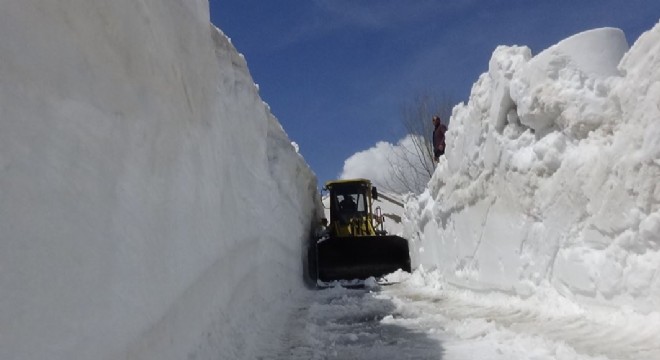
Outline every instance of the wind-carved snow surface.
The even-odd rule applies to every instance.
[[[622,31],[610,28],[597,29],[575,35],[533,57],[527,47],[501,46],[493,53],[488,70],[473,87],[469,102],[454,109],[447,135],[448,151],[438,166],[426,192],[406,206],[404,235],[413,241],[413,263],[427,270],[435,269],[444,283],[475,290],[494,290],[524,297],[549,289],[577,302],[625,308],[644,314],[660,309],[660,94],[660,24],[640,37],[629,50]]]
[[[0,134],[0,359],[223,359],[256,358],[286,319],[290,308],[303,291],[301,255],[319,204],[315,178],[261,98],[243,60],[223,34],[210,25],[207,0],[46,2],[29,0],[0,4]]]

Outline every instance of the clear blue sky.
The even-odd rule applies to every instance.
[[[618,27],[624,31],[631,46],[641,33],[653,27],[660,18],[660,1],[656,0],[461,0],[453,1],[431,0],[210,0],[212,22],[231,38],[238,51],[245,55],[252,76],[259,86],[262,99],[267,102],[291,139],[300,145],[300,151],[319,178],[320,184],[339,175],[346,159],[356,152],[368,149],[381,140],[395,142],[404,135],[401,123],[401,107],[417,94],[424,92],[447,95],[459,101],[467,101],[471,86],[487,68],[492,51],[499,45],[527,45],[535,54],[565,38],[582,31],[600,27]]]

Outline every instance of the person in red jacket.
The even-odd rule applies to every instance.
[[[440,117],[436,115],[432,119],[434,127],[432,138],[433,144],[433,159],[435,162],[439,162],[439,157],[445,153],[445,133],[447,128],[441,121]]]

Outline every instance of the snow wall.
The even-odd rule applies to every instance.
[[[285,320],[287,307],[303,289],[301,256],[319,203],[315,177],[259,96],[245,62],[222,33],[210,24],[207,0],[129,1],[76,0],[54,1],[4,1],[0,6],[0,257],[0,359],[225,359],[254,358]]]
[[[438,166],[425,193],[407,204],[404,233],[413,243],[413,263],[427,270],[432,269],[448,284],[482,291],[495,290],[527,297],[542,289],[554,289],[565,296],[585,304],[626,307],[645,313],[660,308],[660,101],[660,29],[659,25],[641,36],[629,50],[623,33],[619,29],[605,28],[577,34],[534,56],[527,47],[501,46],[494,51],[488,70],[474,83],[469,101],[454,108],[447,135],[448,151]]]

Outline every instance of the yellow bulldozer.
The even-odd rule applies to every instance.
[[[378,278],[400,269],[410,273],[411,269],[408,241],[401,237],[387,234],[383,227],[383,219],[379,208],[373,209],[373,203],[378,197],[378,192],[368,179],[332,180],[325,184],[324,191],[328,191],[330,222],[325,218],[321,220],[321,230],[317,232],[316,247],[317,279],[323,282],[338,280],[366,279],[370,277]]]

